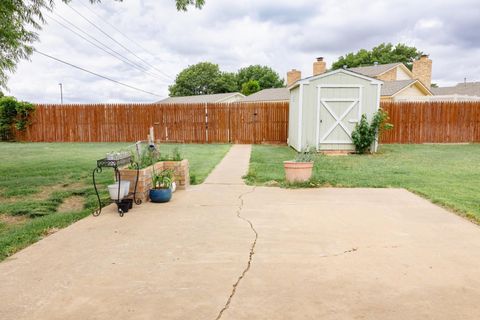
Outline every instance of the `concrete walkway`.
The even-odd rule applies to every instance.
[[[480,312],[480,228],[473,224],[404,190],[398,189],[322,189],[288,190],[276,188],[251,187],[240,184],[238,178],[247,170],[248,146],[234,146],[222,163],[218,165],[206,183],[175,194],[173,201],[162,205],[148,203],[137,207],[121,219],[111,206],[98,218],[90,217],[52,235],[0,263],[0,319],[388,319],[477,319]]]
[[[251,149],[251,145],[233,145],[228,153],[207,178],[204,183],[207,184],[227,184],[231,185],[235,184],[240,185],[244,185],[242,176],[246,174],[248,170],[250,159]]]

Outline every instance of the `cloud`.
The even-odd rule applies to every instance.
[[[308,0],[245,0],[239,1],[207,0],[203,10],[192,9],[187,12],[176,12],[173,0],[142,0],[106,1],[92,6],[85,0],[75,0],[70,4],[99,27],[142,59],[140,60],[96,29],[67,6],[58,1],[53,18],[62,17],[122,55],[122,59],[128,59],[136,68],[109,55],[52,21],[40,32],[41,41],[35,45],[39,50],[79,66],[133,86],[164,96],[168,95],[168,86],[176,75],[185,67],[201,61],[209,61],[219,64],[223,70],[232,71],[251,64],[269,65],[283,75],[291,68],[300,69],[306,77],[311,74],[311,65],[315,57],[324,56],[329,64],[341,55],[364,48],[370,48],[383,42],[402,42],[416,46],[422,51],[428,53],[434,62],[433,69],[434,82],[445,84],[461,82],[465,76],[470,80],[479,80],[480,67],[477,62],[480,51],[480,7],[472,0],[459,0],[454,3],[443,1],[433,1],[426,7],[413,0],[347,0],[343,1],[329,0],[320,1]],[[22,99],[38,102],[59,102],[59,82],[63,83],[66,102],[96,102],[157,101],[158,97],[129,89],[35,54],[30,61],[22,61],[9,83],[10,93]],[[147,72],[138,70],[146,67]]]

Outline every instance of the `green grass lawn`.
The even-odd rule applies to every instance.
[[[0,143],[0,261],[58,228],[62,228],[90,214],[93,210],[98,205],[91,182],[91,175],[98,159],[104,157],[107,152],[119,150],[129,145],[120,143]],[[183,156],[190,161],[190,175],[193,183],[201,183],[229,149],[230,145],[182,145],[166,144],[160,146],[160,152],[169,154],[177,146]],[[60,213],[56,211],[64,201],[72,197],[84,200],[79,209]],[[99,177],[98,183],[105,186],[113,179],[113,170],[105,170]],[[102,188],[102,200],[109,202],[106,188]]]
[[[377,154],[371,155],[327,156],[320,155],[316,161],[311,186],[360,187],[396,187],[405,188],[429,199],[433,202],[451,209],[480,223],[480,143],[470,145],[383,145]],[[283,166],[283,161],[295,158],[295,151],[288,147],[282,146],[254,146],[251,158],[249,173],[246,177],[248,183],[257,185],[268,184],[275,181],[285,186]]]

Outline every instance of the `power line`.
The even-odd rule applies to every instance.
[[[97,44],[71,28],[56,19],[52,16],[46,14],[46,16],[54,21],[66,29],[88,42],[92,45],[112,56],[119,60],[144,73],[150,76],[160,80],[164,81],[164,79],[160,78],[155,74],[152,73],[146,69],[141,65],[139,65],[129,59],[118,52],[108,47],[100,41],[94,37],[93,37],[70,22],[57,14],[56,15],[64,21],[101,45]],[[162,82],[163,85],[168,83]]]
[[[128,36],[114,25],[107,20],[106,20],[98,14],[87,5],[81,0],[79,0],[78,3],[88,10],[91,13],[97,17],[100,21],[109,26],[120,34],[126,39],[130,41],[136,45],[138,47],[156,59],[161,61],[174,63],[174,61],[161,59],[158,59],[155,54],[154,54],[143,46],[140,43],[133,39]],[[177,59],[176,61],[181,61]]]
[[[35,49],[35,53],[36,52],[42,55],[51,59],[59,62],[77,69],[104,79],[115,83],[129,88],[135,90],[155,96],[159,97],[163,97],[163,96],[144,90],[124,83],[113,79],[88,70],[65,61],[47,54]]]
[[[116,43],[131,54],[140,60],[145,64],[159,71],[159,72],[170,80],[173,80],[172,77],[162,71],[158,69],[147,61],[140,57],[128,48],[104,31],[93,22],[89,19],[87,18],[77,10],[71,6],[67,4],[69,7],[71,9],[90,24],[110,39]]]

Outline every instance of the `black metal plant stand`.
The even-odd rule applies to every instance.
[[[93,216],[99,216],[102,210],[102,203],[97,189],[95,175],[101,173],[103,170],[103,168],[113,168],[115,173],[115,178],[118,183],[118,193],[117,200],[114,200],[117,206],[117,210],[120,216],[123,217],[125,212],[128,211],[128,207],[125,211],[124,204],[120,199],[121,185],[121,176],[120,172],[118,168],[125,165],[130,164],[134,166],[137,172],[134,190],[133,193],[129,193],[125,198],[133,196],[133,202],[138,205],[142,204],[142,199],[136,199],[136,194],[139,177],[139,167],[138,163],[133,161],[130,156],[116,160],[110,160],[106,158],[101,159],[97,161],[97,165],[92,174],[94,187],[97,197],[99,204],[99,208],[93,212]]]

